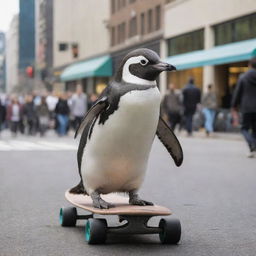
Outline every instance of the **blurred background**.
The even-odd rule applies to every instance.
[[[107,85],[116,71],[120,60],[131,50],[142,47],[150,48],[158,53],[162,59],[176,66],[178,71],[166,74],[161,74],[158,85],[163,96],[166,92],[169,84],[174,82],[176,89],[182,89],[190,77],[194,78],[196,85],[203,93],[207,91],[207,86],[211,84],[217,96],[217,112],[215,123],[215,131],[238,131],[231,121],[230,108],[232,94],[240,74],[248,70],[248,61],[256,52],[256,5],[255,0],[108,0],[61,0],[10,0],[5,8],[1,8],[0,39],[0,87],[2,104],[7,106],[12,96],[16,96],[22,105],[26,100],[26,95],[30,93],[39,105],[41,95],[47,96],[51,92],[53,97],[59,97],[61,93],[67,92],[67,98],[71,97],[79,84],[92,102]],[[201,126],[199,121],[195,125],[195,129]]]

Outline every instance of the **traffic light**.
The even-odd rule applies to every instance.
[[[26,73],[28,77],[33,78],[34,76],[34,68],[32,66],[28,66],[26,69]]]
[[[73,58],[78,58],[79,54],[79,50],[78,45],[77,43],[73,43],[72,46],[72,52]]]

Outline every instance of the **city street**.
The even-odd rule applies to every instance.
[[[59,138],[51,135],[45,138],[5,138],[0,141],[0,235],[0,256],[21,256],[38,255],[46,256],[73,255],[152,255],[211,256],[215,255],[236,256],[254,256],[256,249],[256,206],[255,201],[256,167],[256,159],[246,159],[246,146],[242,139],[208,138],[198,137],[190,138],[184,137],[180,138],[184,151],[184,163],[180,168],[176,168],[164,147],[156,140],[151,153],[147,175],[140,194],[145,199],[170,208],[174,212],[173,216],[179,218],[182,224],[182,238],[180,244],[176,246],[161,245],[157,235],[127,236],[110,236],[105,245],[95,246],[89,246],[84,240],[84,221],[79,221],[77,227],[71,228],[62,228],[58,222],[59,207],[70,205],[64,198],[64,192],[79,181],[76,160],[76,149],[78,141],[74,141],[71,136],[67,138]],[[107,222],[112,223],[117,222],[116,217],[109,217]],[[152,219],[152,224],[158,225],[159,217]]]

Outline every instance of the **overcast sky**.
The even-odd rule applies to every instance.
[[[19,12],[19,0],[0,0],[0,31],[2,31],[6,32],[8,29],[13,16]]]

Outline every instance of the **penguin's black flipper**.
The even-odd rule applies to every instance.
[[[98,100],[91,108],[87,113],[83,119],[80,125],[76,131],[74,138],[76,138],[79,133],[81,134],[86,126],[88,124],[92,122],[104,108],[106,108],[108,104],[107,100],[107,96],[104,96]]]
[[[172,157],[176,165],[179,166],[182,164],[183,160],[183,151],[181,146],[177,138],[173,132],[162,118],[160,116],[159,120],[156,133],[158,137]]]

